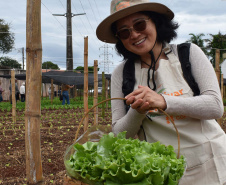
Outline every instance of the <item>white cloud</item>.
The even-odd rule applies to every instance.
[[[226,1],[218,0],[160,0],[156,2],[162,3],[169,7],[175,14],[175,20],[181,25],[178,31],[178,38],[172,42],[177,43],[184,42],[190,38],[189,33],[200,34],[198,33],[210,34],[217,34],[220,30],[224,35],[226,32],[226,12],[225,14]],[[100,21],[101,21],[109,15],[110,11],[110,4],[111,0],[72,0],[72,13],[87,13],[84,15],[76,16],[72,18],[73,42],[74,67],[83,64],[84,40],[84,36],[87,35],[89,39],[89,65],[93,65],[93,61],[97,60],[102,63],[104,58],[102,54],[104,49],[98,49],[105,44],[98,40],[96,36],[95,30]],[[61,69],[66,67],[66,18],[62,16],[54,16],[51,14],[62,14],[66,13],[66,0],[42,0],[41,8],[42,14],[41,20],[42,26],[42,37],[43,57],[43,61],[49,60],[58,63]],[[15,47],[17,48],[26,47],[26,6],[27,0],[9,0],[5,1],[0,1],[1,13],[0,17],[12,25],[12,31],[15,32]],[[109,54],[109,60],[113,61],[115,64],[109,64],[109,69],[111,73],[114,68],[122,59],[113,50],[109,53],[114,54],[113,59]],[[21,61],[21,53],[16,53],[14,52],[7,54]],[[104,65],[99,65],[103,71]],[[113,47],[115,45],[109,45]]]

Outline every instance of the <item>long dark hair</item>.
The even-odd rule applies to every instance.
[[[170,43],[173,39],[177,37],[177,35],[176,31],[179,26],[178,23],[175,22],[167,18],[165,15],[154,12],[146,11],[142,11],[144,12],[139,12],[151,18],[156,27],[157,37],[157,42],[162,43],[166,43],[164,42]],[[121,40],[118,39],[118,41],[115,46],[116,50],[119,55],[124,57],[125,62],[126,61],[129,59],[134,59],[132,60],[139,58],[139,56],[127,50],[122,43]],[[116,24],[117,23],[113,23],[112,26],[112,31],[115,35],[117,31]]]
[[[127,50],[124,46],[122,42],[118,39],[118,41],[115,46],[116,50],[120,56],[123,56],[125,63],[123,71],[123,78],[122,91],[124,95],[125,96],[132,92],[135,84],[135,70],[134,61],[140,58],[139,55],[137,55]],[[142,11],[144,12],[139,12],[151,18],[156,27],[157,36],[156,41],[163,44],[166,42],[169,43],[175,38],[177,37],[177,35],[176,31],[179,26],[178,23],[175,22],[169,19],[165,16],[161,14],[154,12],[146,11]],[[112,23],[112,31],[115,35],[117,31],[116,24],[116,23]],[[126,108],[128,111],[128,106]]]

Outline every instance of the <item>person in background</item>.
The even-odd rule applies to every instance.
[[[48,89],[49,100],[50,98],[51,100],[51,85]]]
[[[0,102],[3,101],[3,96],[2,95],[4,91],[1,86],[1,80],[0,82]]]
[[[16,103],[18,99],[19,101],[19,94],[20,94],[17,82],[17,79],[15,79],[15,93]],[[10,99],[12,105],[12,85],[10,80],[10,87],[9,85],[10,95]]]
[[[25,100],[25,82],[23,82],[20,88],[21,102],[24,102]]]
[[[67,104],[70,104],[69,95],[68,90],[70,89],[68,88],[73,88],[74,86],[75,85],[70,86],[70,85],[63,84],[62,87],[62,94],[63,98],[62,105],[65,105],[65,99],[67,102]]]
[[[51,91],[52,93],[51,89],[51,85],[48,89],[49,99],[51,99]],[[53,86],[53,90],[54,88],[53,92],[55,91],[55,86]],[[55,95],[53,94],[53,98]]]
[[[61,88],[59,88],[58,91],[58,96],[62,95],[61,94]]]
[[[123,131],[127,131],[127,138],[133,138],[138,135],[139,139],[149,142],[154,142],[159,141],[166,146],[172,145],[177,152],[178,148],[178,139],[174,128],[166,115],[157,110],[162,109],[173,118],[180,135],[180,154],[184,156],[186,160],[187,168],[183,177],[180,181],[179,185],[226,185],[226,134],[216,121],[216,119],[221,118],[224,112],[224,108],[217,78],[213,67],[203,51],[196,44],[191,44],[190,49],[189,58],[191,65],[191,72],[199,88],[200,92],[195,96],[193,91],[184,78],[178,55],[177,44],[169,44],[177,35],[176,31],[179,26],[173,19],[175,14],[165,5],[147,0],[111,0],[111,15],[104,19],[99,25],[96,30],[97,36],[101,41],[109,43],[115,43],[116,49],[120,55],[124,57],[124,62],[121,62],[114,70],[111,77],[111,98],[124,98],[127,100],[112,100],[111,104],[112,110],[112,129],[115,134]]]

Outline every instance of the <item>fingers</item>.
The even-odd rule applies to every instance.
[[[131,104],[131,107],[134,109],[140,108],[143,104],[144,103],[142,99],[139,99],[135,101]]]
[[[126,102],[128,105],[139,99],[147,99],[145,98],[149,92],[150,94],[152,90],[150,88],[143,86],[139,85],[138,87],[139,88],[133,91],[133,92],[129,94],[125,97],[127,100]]]
[[[143,90],[141,87],[140,89],[138,85],[138,89],[134,90],[132,93],[128,94],[125,98],[127,99],[131,97],[132,96],[136,96],[143,92]]]
[[[135,96],[127,96],[129,97],[125,97],[127,98],[126,103],[128,105],[133,104],[135,100]]]
[[[131,108],[135,109],[139,112],[142,113],[152,109],[157,108],[166,109],[167,106],[164,97],[159,94],[149,88],[148,87],[139,85],[138,88],[124,98],[128,99],[126,100],[126,104],[131,106]]]
[[[144,114],[150,109],[149,107],[149,103],[147,102],[145,102],[141,99],[140,99],[136,101],[132,104],[131,103],[131,108],[136,109],[139,113]]]

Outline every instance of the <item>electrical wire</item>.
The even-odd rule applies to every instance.
[[[96,10],[97,10],[100,20],[101,20],[100,12],[96,2],[96,0],[94,0],[96,6]]]
[[[79,17],[83,25],[87,32],[87,35],[90,35],[88,34],[93,35],[91,34],[90,33],[84,23],[84,22],[80,16]],[[100,45],[98,44],[100,43],[97,44],[96,41],[92,36],[91,38],[96,44],[96,45]],[[77,12],[74,4],[72,0],[72,5],[75,10],[75,12]],[[92,29],[92,28],[91,27],[91,29]]]
[[[58,20],[55,16],[53,16],[57,22],[61,25],[61,26],[66,32],[66,29]],[[53,14],[43,2],[41,2],[42,4],[48,11],[51,15]]]
[[[93,31],[94,34],[95,32],[95,30],[92,26],[87,16],[88,15],[85,15],[90,26]],[[79,1],[84,12],[86,12],[84,9],[83,4],[82,6],[81,0],[79,0]],[[100,41],[99,40],[99,42],[100,42]]]
[[[93,13],[95,19],[97,23],[98,26],[98,22],[95,14],[93,10],[92,6],[90,2],[90,0],[88,0],[90,7]]]
[[[60,0],[59,0],[61,4],[65,11],[66,11],[66,9],[63,5],[62,1]]]

